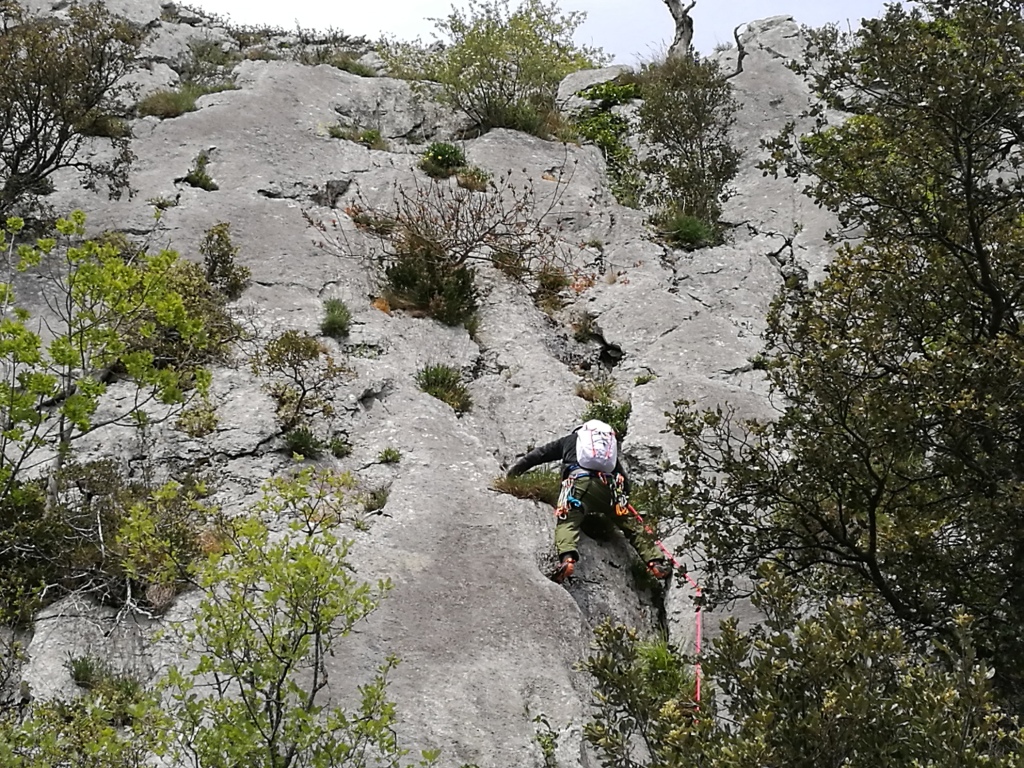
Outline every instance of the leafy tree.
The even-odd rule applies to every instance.
[[[768,562],[821,597],[857,595],[880,621],[897,621],[912,640],[956,637],[958,613],[970,614],[978,655],[993,666],[1000,692],[1019,704],[1024,694],[1024,503],[1024,352],[1020,325],[1024,226],[1021,167],[1024,59],[1022,3],[1015,0],[929,0],[911,8],[895,5],[851,35],[828,29],[811,34],[807,60],[796,69],[809,75],[818,96],[811,133],[797,141],[793,127],[771,142],[766,172],[782,170],[807,180],[808,193],[862,239],[842,246],[824,281],[807,289],[792,283],[770,310],[764,365],[781,412],[774,421],[738,421],[728,409],[702,414],[681,406],[671,424],[688,441],[681,457],[694,503],[682,513],[692,527],[691,545],[707,555],[709,595],[722,600],[740,591],[734,578]],[[836,108],[853,115],[833,126]]]
[[[68,7],[66,19],[32,16],[14,0],[1,0],[0,11],[0,217],[10,215],[14,203],[29,196],[47,193],[51,174],[65,167],[83,171],[89,184],[104,179],[112,196],[118,196],[128,185],[127,171],[132,159],[127,131],[98,131],[113,118],[127,116],[130,90],[123,77],[131,71],[146,32],[109,13],[100,2]],[[88,136],[106,132],[114,151],[113,160],[106,162],[82,158],[80,151]]]
[[[729,83],[717,62],[692,53],[670,57],[664,63],[648,66],[642,74],[644,100],[639,110],[639,133],[649,151],[642,163],[650,181],[645,201],[714,228],[718,224],[722,203],[732,195],[729,185],[738,170],[740,154],[729,139],[738,106]]]
[[[170,250],[125,261],[115,246],[81,239],[84,235],[85,214],[78,212],[56,223],[57,237],[15,245],[24,222],[8,218],[6,230],[0,230],[0,249],[6,252],[7,273],[0,287],[0,414],[4,428],[0,433],[0,499],[7,499],[30,470],[41,465],[51,465],[48,505],[55,503],[57,478],[75,440],[109,424],[136,425],[150,405],[183,403],[186,388],[208,383],[208,374],[199,366],[156,366],[152,350],[131,348],[131,336],[151,337],[158,327],[173,331],[186,345],[203,336],[202,319],[186,311],[185,302],[169,278],[178,263],[178,255]],[[47,310],[38,321],[17,301],[13,285],[16,274],[34,269],[42,270],[47,279]],[[137,399],[122,412],[96,419],[98,406],[116,370],[139,387]]]
[[[427,49],[418,46],[393,44],[385,47],[385,58],[395,74],[438,82],[442,101],[466,113],[482,130],[504,127],[540,134],[554,110],[558,85],[565,76],[575,71],[601,65],[608,60],[599,49],[577,45],[571,37],[586,18],[583,12],[561,13],[557,3],[540,0],[523,0],[513,12],[510,0],[470,0],[466,10],[454,8],[448,17],[432,19],[438,40],[444,43],[443,47]]]
[[[1024,735],[996,704],[989,678],[991,670],[979,661],[961,629],[967,621],[960,618],[955,643],[934,645],[923,658],[897,627],[878,627],[864,603],[835,600],[808,615],[788,581],[770,575],[762,584],[754,601],[767,614],[764,624],[743,634],[730,619],[703,663],[706,679],[699,707],[695,706],[693,680],[687,675],[692,660],[659,641],[639,641],[633,632],[606,624],[596,632],[596,651],[582,666],[595,677],[595,717],[584,730],[607,768],[711,766],[718,768],[816,768],[820,766],[1022,766]]]
[[[241,764],[258,768],[321,768],[401,765],[406,752],[399,747],[392,729],[395,716],[394,705],[386,697],[386,678],[397,661],[390,657],[361,689],[360,706],[355,713],[326,703],[327,665],[334,644],[375,608],[390,585],[384,581],[373,587],[354,578],[346,559],[350,543],[336,534],[345,494],[353,485],[346,476],[308,470],[291,479],[273,479],[266,484],[264,498],[251,515],[234,523],[223,551],[211,557],[198,576],[207,593],[196,613],[194,628],[180,630],[197,664],[188,671],[173,667],[164,683],[172,696],[171,715],[176,723],[176,756],[196,768],[222,768]],[[262,518],[286,521],[285,536],[272,535]],[[427,752],[418,765],[431,765],[438,755]]]

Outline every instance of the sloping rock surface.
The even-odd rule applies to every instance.
[[[406,746],[443,749],[441,766],[543,766],[532,717],[544,713],[559,734],[559,766],[595,766],[581,740],[590,702],[589,683],[573,667],[586,655],[592,628],[607,616],[653,631],[665,620],[678,644],[688,648],[695,637],[692,591],[677,579],[662,597],[639,587],[633,575],[636,556],[617,534],[606,541],[584,540],[579,578],[566,589],[549,582],[554,521],[550,508],[496,493],[488,487],[518,453],[567,432],[587,405],[574,393],[582,372],[606,369],[633,407],[624,451],[637,478],[652,477],[679,447],[666,429],[665,413],[681,398],[709,406],[729,400],[746,415],[769,414],[764,383],[748,365],[760,345],[766,310],[780,279],[780,263],[769,256],[800,222],[794,258],[812,274],[830,258],[821,235],[831,223],[788,182],[765,177],[756,168],[758,141],[776,132],[807,103],[807,87],[783,66],[800,47],[797,25],[788,16],[750,24],[742,38],[749,55],[734,83],[742,108],[735,137],[746,153],[727,216],[736,225],[726,245],[691,253],[670,251],[653,239],[641,213],[618,206],[608,190],[603,161],[595,147],[566,146],[500,130],[463,143],[470,162],[496,175],[533,183],[536,213],[558,230],[565,249],[600,278],[590,288],[565,293],[570,306],[552,318],[537,308],[524,288],[482,268],[479,329],[474,333],[370,306],[376,285],[365,261],[373,246],[342,211],[356,201],[386,208],[397,193],[430,183],[416,167],[419,140],[451,138],[460,127],[458,119],[416,96],[405,82],[283,62],[244,61],[235,72],[239,89],[202,97],[197,111],[171,120],[136,120],[134,198],[114,203],[80,188],[74,175],[62,176],[49,202],[58,210],[85,208],[92,230],[120,229],[196,260],[204,230],[227,221],[254,283],[238,304],[264,336],[289,328],[317,333],[325,298],[341,297],[354,312],[348,343],[333,347],[352,371],[335,395],[334,431],[349,435],[353,455],[321,462],[353,471],[366,483],[390,486],[388,503],[365,531],[354,531],[353,563],[363,579],[391,578],[395,588],[379,610],[339,647],[329,669],[340,699],[390,652],[403,658],[392,683]],[[254,499],[261,481],[294,465],[274,439],[273,404],[244,366],[216,371],[214,390],[222,419],[216,433],[200,442],[164,430],[146,458],[163,471],[197,463],[216,470],[217,502],[230,511]],[[122,667],[157,672],[176,656],[174,647],[149,647],[150,625],[115,625],[111,613],[66,602],[49,608],[31,645],[25,677],[40,695],[68,692],[64,662],[69,652],[109,654]],[[465,372],[476,407],[462,418],[415,386],[415,372],[428,363],[450,364]],[[327,126],[339,124],[380,129],[395,151],[375,151],[328,136]],[[181,181],[202,150],[219,190],[206,192]],[[582,310],[592,315],[604,342],[577,342],[567,320]],[[158,2],[114,5],[110,7],[158,25]],[[615,75],[607,70],[577,75],[563,90],[568,94]],[[174,80],[160,65],[174,56],[162,50],[147,71],[160,84]],[[110,433],[95,440],[94,452],[108,453],[124,439]],[[341,233],[334,246],[307,223],[307,217]],[[149,199],[177,200],[156,224]],[[403,455],[397,464],[381,464],[376,457],[389,446]],[[621,352],[613,368],[599,354],[611,343]],[[185,597],[172,613],[186,618],[194,597]],[[686,549],[685,531],[667,542]]]

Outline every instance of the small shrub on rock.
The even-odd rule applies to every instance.
[[[250,270],[246,267],[237,264],[235,259],[240,249],[233,244],[230,235],[230,224],[221,222],[206,231],[199,249],[204,258],[206,279],[209,283],[222,292],[227,299],[232,300],[239,298],[249,283]]]
[[[341,437],[334,437],[329,443],[329,449],[332,455],[338,459],[342,459],[351,455],[353,448],[352,444],[346,439]]]
[[[472,401],[469,393],[462,380],[460,371],[453,367],[441,364],[427,365],[416,374],[416,381],[420,389],[452,407],[459,416],[472,408]]]
[[[351,141],[362,145],[369,149],[382,151],[386,151],[389,147],[387,142],[382,136],[378,129],[363,129],[352,127],[347,127],[337,124],[328,127],[328,134],[333,138]]]
[[[170,119],[198,109],[197,100],[203,96],[237,88],[233,82],[226,81],[217,84],[201,85],[194,83],[185,83],[175,89],[167,89],[156,91],[143,99],[136,105],[136,112],[140,117],[153,116],[163,119]]]
[[[378,462],[385,464],[394,464],[400,462],[401,458],[401,452],[397,449],[393,447],[387,447],[378,454]]]
[[[536,275],[537,284],[533,294],[534,301],[538,307],[548,314],[558,311],[565,305],[561,294],[573,283],[564,268],[553,264],[543,265]]]
[[[330,417],[334,412],[332,398],[339,381],[345,373],[345,368],[337,364],[319,339],[304,332],[289,330],[274,338],[255,354],[251,362],[253,374],[267,379],[267,389],[277,403],[277,416],[285,433],[292,430],[308,417],[317,416]]]
[[[321,334],[339,341],[348,336],[351,322],[351,312],[342,300],[334,298],[324,301],[325,316],[321,323]]]
[[[512,495],[518,498],[539,501],[554,507],[557,503],[561,488],[561,478],[559,472],[555,470],[534,470],[516,477],[499,477],[492,482],[492,489]]]
[[[491,177],[490,173],[475,166],[460,169],[456,174],[457,184],[463,188],[478,192],[482,192],[486,190]]]
[[[321,456],[325,445],[308,426],[298,426],[285,433],[284,440],[288,453],[309,459],[316,459]]]
[[[613,427],[620,439],[624,439],[627,433],[628,422],[631,411],[631,402],[617,403],[609,398],[595,401],[586,407],[580,418],[583,422],[595,419],[602,421]]]
[[[208,173],[207,168],[209,161],[209,156],[206,151],[201,151],[195,159],[192,167],[183,179],[183,181],[191,186],[202,189],[206,191],[215,191],[219,189],[218,185]]]
[[[466,158],[461,148],[453,144],[440,142],[430,144],[420,160],[419,167],[430,176],[436,179],[447,178],[455,174],[466,165]]]
[[[466,113],[481,130],[504,127],[542,135],[549,114],[555,111],[555,99],[561,79],[575,71],[600,66],[607,59],[600,50],[576,44],[572,36],[585,19],[584,13],[562,14],[557,3],[540,0],[525,0],[512,9],[510,0],[471,0],[466,10],[455,9],[446,17],[433,20],[441,46],[431,49],[394,43],[384,45],[382,52],[389,70],[397,75],[439,84],[441,101]]]
[[[393,263],[385,269],[386,284],[385,297],[392,308],[412,310],[434,318],[447,325],[455,326],[465,323],[477,310],[477,292],[474,280],[476,270],[465,265],[452,266],[432,243],[410,243],[405,250],[399,250]]]
[[[679,207],[671,207],[662,211],[654,218],[654,222],[665,241],[675,247],[692,250],[715,244],[719,239],[715,227],[696,217],[685,213]]]

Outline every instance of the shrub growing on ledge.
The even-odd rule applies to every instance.
[[[325,316],[321,323],[321,334],[339,341],[349,335],[351,319],[351,312],[342,300],[334,298],[324,301]]]
[[[468,411],[472,406],[472,401],[466,386],[462,383],[460,371],[453,367],[441,364],[427,365],[416,374],[416,381],[420,389],[452,407],[456,414],[460,415]]]
[[[461,148],[453,144],[442,142],[435,142],[428,146],[420,161],[419,166],[423,171],[433,178],[446,178],[455,174],[466,165],[466,158]]]
[[[385,45],[382,52],[390,70],[397,75],[439,83],[442,101],[464,112],[483,130],[502,127],[538,134],[544,133],[549,114],[554,111],[557,89],[563,77],[575,71],[600,66],[608,60],[599,49],[577,45],[572,36],[585,19],[585,14],[577,12],[562,14],[556,2],[525,0],[513,11],[509,0],[470,0],[467,10],[454,9],[447,17],[434,19],[435,35],[445,45],[437,50],[415,45],[392,43]]]

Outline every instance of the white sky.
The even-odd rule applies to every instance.
[[[430,41],[433,26],[426,18],[446,15],[453,5],[467,6],[463,0],[305,0],[195,0],[194,5],[229,18],[238,24],[263,24],[293,28],[297,22],[304,28],[337,28],[354,35],[364,35],[374,40],[386,33],[405,40],[419,36]],[[638,59],[648,59],[665,48],[671,41],[674,30],[670,12],[661,0],[560,0],[562,9],[585,11],[588,17],[577,36],[578,42],[600,46],[620,63],[633,63]],[[861,18],[880,16],[886,3],[882,0],[699,0],[692,14],[695,22],[694,45],[700,51],[708,54],[716,43],[731,41],[733,28],[741,23],[776,15],[791,15],[800,23],[817,27],[831,21],[856,26]]]

